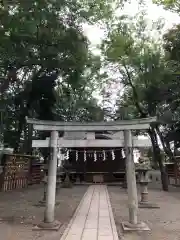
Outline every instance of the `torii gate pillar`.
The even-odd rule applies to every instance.
[[[130,130],[126,130],[125,132],[124,130],[124,141],[125,145],[126,163],[126,172],[127,182],[128,196],[129,214],[129,222],[132,224],[137,224],[137,217],[138,205],[137,188],[136,184],[135,167],[133,157],[132,139],[132,135]]]
[[[131,130],[124,130],[124,142],[125,146],[126,164],[126,172],[127,184],[128,198],[129,218],[129,222],[125,223],[122,223],[123,229],[125,231],[129,231],[136,230],[134,231],[143,230],[150,230],[148,226],[144,223],[142,222],[138,223],[138,216],[137,218],[138,212],[138,204],[137,187],[136,183],[135,166],[133,156],[132,136]]]
[[[57,147],[58,137],[58,133],[57,131],[53,131],[51,132],[50,143],[50,148],[51,148],[49,165],[48,170],[48,181],[47,188],[46,205],[44,218],[44,222],[47,223],[53,223],[54,221],[55,200],[56,194],[56,182],[57,164]]]
[[[55,221],[54,215],[55,211],[56,191],[56,183],[57,167],[58,141],[58,131],[51,131],[50,144],[50,160],[48,164],[48,178],[46,196],[46,206],[44,216],[44,222],[40,223],[35,229],[40,230],[57,230],[60,228],[61,224],[57,221]]]

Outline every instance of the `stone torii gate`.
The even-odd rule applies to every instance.
[[[133,147],[138,147],[151,146],[151,141],[142,141],[132,137],[132,130],[144,130],[149,128],[150,123],[155,122],[157,118],[153,117],[154,118],[149,118],[141,119],[105,122],[79,123],[81,122],[67,122],[45,121],[33,119],[27,119],[27,124],[33,124],[33,129],[40,131],[50,131],[51,133],[50,139],[42,140],[34,140],[32,146],[35,147],[51,147],[51,158],[49,162],[48,175],[47,194],[46,201],[46,205],[43,224],[39,224],[39,228],[53,229],[57,230],[60,225],[54,218],[55,205],[56,185],[57,159],[58,148],[62,148],[67,147],[67,148],[76,147],[124,147],[126,156],[126,173],[127,179],[128,197],[129,219],[129,223],[122,223],[124,230],[145,230],[150,229],[143,223],[139,223],[137,218],[138,208],[137,188],[136,185],[135,169],[133,157]],[[123,132],[123,138],[108,140],[103,140],[95,139],[95,131],[100,131]],[[86,132],[87,139],[83,140],[67,140],[58,137],[58,131],[69,132]]]

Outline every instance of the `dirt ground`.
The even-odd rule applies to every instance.
[[[33,226],[42,221],[44,213],[44,207],[37,207],[36,204],[42,199],[43,191],[43,187],[38,186],[34,186],[20,191],[16,191],[4,193],[0,192],[0,218],[2,219],[0,222],[0,240],[55,240],[59,240],[63,232],[71,218],[79,203],[87,189],[88,186],[74,186],[70,189],[61,188],[57,195],[57,201],[61,203],[56,206],[56,219],[63,223],[63,225],[58,232],[32,231]],[[120,186],[108,186],[109,193],[120,240],[180,240],[180,188],[170,188],[170,192],[165,192],[161,191],[160,186],[156,185],[156,188],[150,189],[149,192],[149,200],[159,205],[161,209],[139,209],[139,220],[146,222],[151,229],[150,232],[129,233],[123,234],[121,227],[121,221],[128,221],[127,194],[126,190],[121,188]]]
[[[87,186],[75,186],[69,189],[62,188],[58,193],[56,199],[60,204],[56,206],[56,219],[60,221],[63,225],[58,232],[32,231],[33,226],[39,223],[43,220],[44,211],[44,207],[37,207],[36,204],[42,199],[43,191],[43,187],[38,186],[34,186],[28,188],[21,191],[16,191],[4,193],[0,192],[0,219],[1,217],[0,226],[0,239],[3,240],[59,240],[65,228],[70,220],[81,200],[83,196],[87,189]]]
[[[139,220],[146,222],[151,229],[151,232],[127,233],[123,234],[121,226],[121,221],[128,221],[127,195],[126,190],[116,186],[114,187],[112,186],[108,188],[109,193],[114,214],[115,220],[119,234],[120,240],[180,240],[180,188],[170,188],[170,192],[164,192],[160,190],[160,186],[157,186],[156,189],[149,189],[149,199],[150,201],[159,205],[160,209],[139,209]]]

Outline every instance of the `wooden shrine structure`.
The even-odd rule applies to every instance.
[[[106,143],[106,147],[81,147],[79,146],[75,148],[67,148],[66,154],[63,154],[62,159],[67,159],[71,166],[69,173],[71,175],[71,179],[75,181],[78,180],[81,182],[83,181],[88,182],[117,182],[122,181],[120,182],[125,182],[125,157],[123,149],[123,146],[119,147],[116,143],[116,147],[108,147]],[[106,133],[94,133],[94,137],[92,134],[83,132],[67,132],[63,137],[66,141],[74,139],[81,141],[91,138],[95,140],[110,140],[114,139],[113,145],[116,140],[123,139],[122,132],[104,134]],[[49,141],[49,137],[45,140],[37,140],[33,141],[33,147],[45,147],[46,141]],[[151,142],[148,140],[142,142],[135,138],[136,141],[138,141],[138,147],[143,145],[150,146]],[[61,171],[61,175],[63,175],[63,171]]]
[[[81,181],[98,183],[98,182],[102,183],[103,182],[108,183],[106,182],[124,181],[125,177],[125,159],[123,156],[122,152],[122,148],[101,148],[95,147],[93,148],[73,148],[69,150],[69,156],[68,158],[70,163],[72,167],[72,179],[75,179]]]
[[[44,226],[52,229],[53,228],[57,229],[58,225],[54,219],[55,201],[56,183],[57,161],[58,149],[67,148],[71,149],[76,148],[83,148],[84,150],[88,148],[119,148],[123,147],[125,149],[126,163],[126,172],[128,192],[129,218],[129,223],[123,224],[123,227],[127,229],[127,228],[139,230],[144,230],[148,228],[143,224],[139,224],[137,217],[138,206],[137,189],[136,184],[135,169],[133,157],[133,147],[145,147],[145,145],[150,146],[150,141],[145,142],[144,140],[140,140],[132,136],[131,130],[149,129],[149,124],[156,121],[156,118],[148,118],[146,119],[140,119],[121,121],[83,123],[77,122],[64,122],[44,121],[33,119],[27,119],[27,123],[32,124],[34,129],[40,131],[48,131],[52,133],[49,139],[41,140],[34,140],[32,147],[50,147],[51,151],[51,158],[49,162],[48,173],[47,195],[46,200],[46,207],[44,219]],[[66,132],[85,132],[87,138],[83,139],[64,139],[63,137],[59,138],[59,132],[64,132],[64,136]],[[94,133],[98,131],[110,131],[116,133],[116,138],[108,139],[96,139]]]

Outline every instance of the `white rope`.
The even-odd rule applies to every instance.
[[[70,152],[75,152],[75,157],[77,162],[79,158],[79,153],[84,153],[84,161],[87,161],[87,157],[90,158],[94,157],[94,160],[96,163],[97,159],[101,158],[104,162],[106,159],[106,153],[111,152],[112,160],[115,160],[115,153],[117,150],[121,150],[122,152],[122,157],[125,157],[125,153],[123,148],[112,150],[113,149],[109,150],[105,150],[97,151],[99,150],[94,151],[90,150],[77,150],[67,149],[66,153],[65,154],[61,153],[61,148],[58,148],[58,157],[62,156],[62,160],[68,160],[70,156],[69,155]]]
[[[61,152],[61,148],[58,148],[58,153],[57,157],[58,167],[61,167],[63,159],[63,154]]]
[[[69,158],[69,150],[68,149],[65,155],[64,158],[66,160],[70,159]]]
[[[87,158],[86,153],[86,149],[84,152],[84,162],[86,162]]]
[[[103,161],[107,160],[106,159],[106,154],[104,149],[103,151]]]
[[[96,163],[97,159],[97,155],[95,150],[94,152],[94,160]]]
[[[122,157],[125,158],[125,154],[124,149],[120,150],[122,151]]]
[[[76,161],[78,161],[78,151],[76,149]]]
[[[112,153],[112,160],[115,160],[115,156],[114,151],[113,149],[111,153]]]
[[[93,150],[86,150],[86,152],[89,156],[90,158],[94,152]],[[112,149],[108,149],[110,150],[104,150],[103,151],[108,152],[112,152]],[[102,150],[96,150],[96,153],[102,153],[102,151]],[[78,150],[79,154],[80,153],[84,153],[84,150]],[[116,148],[115,151],[118,151],[119,149],[119,151],[123,148]],[[72,149],[69,151],[73,152],[76,152],[77,150]]]

